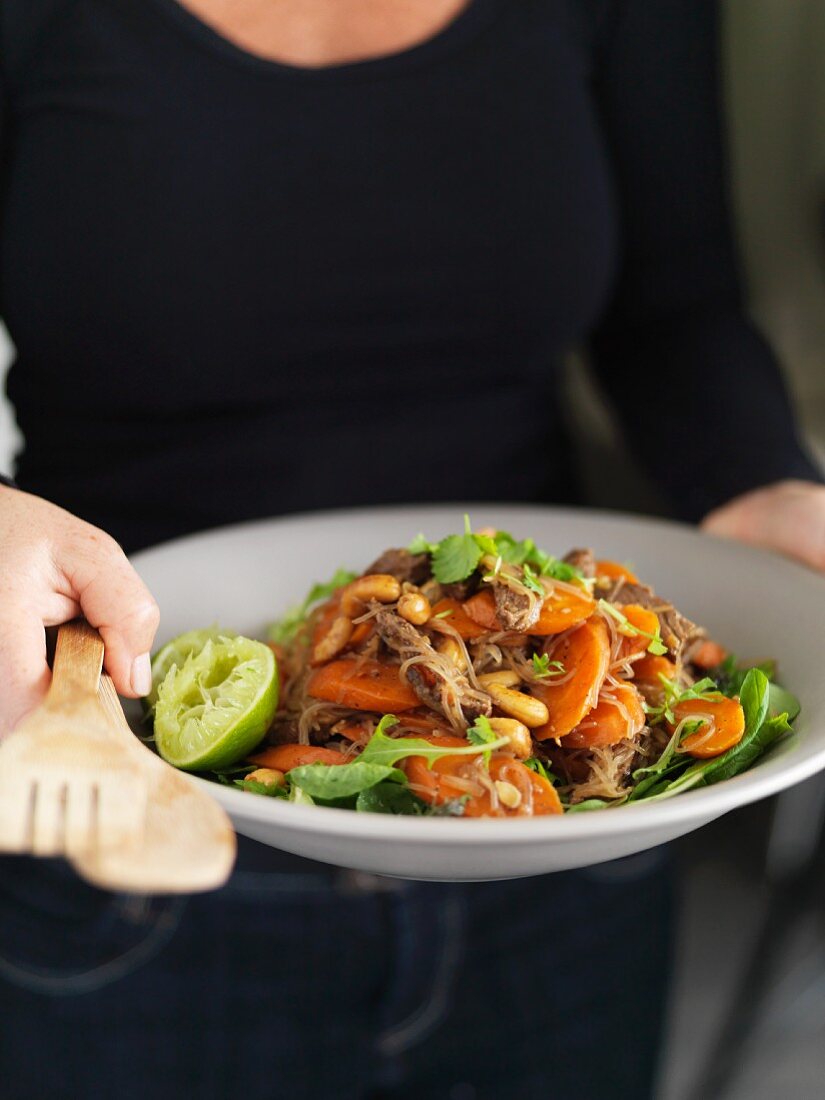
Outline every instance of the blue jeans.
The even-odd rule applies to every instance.
[[[671,889],[666,857],[658,851],[589,870],[499,884],[443,885],[400,883],[310,866],[306,873],[237,872],[222,892],[183,899],[153,899],[103,893],[79,882],[63,864],[6,858],[0,862],[0,1089],[5,1100],[189,1100],[271,1100],[385,1100],[642,1100],[650,1095],[662,1032],[670,946]]]

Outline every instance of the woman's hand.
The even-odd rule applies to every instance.
[[[42,699],[51,677],[46,662],[45,626],[62,623],[82,613],[101,632],[106,648],[105,666],[121,694],[135,697],[147,694],[151,687],[150,650],[159,621],[157,605],[115,541],[103,532],[42,499],[0,485],[0,713],[0,734],[9,730]]]
[[[712,534],[734,539],[775,550],[794,558],[825,574],[825,486],[803,481],[783,481],[744,494],[710,513],[701,523],[702,529]]]

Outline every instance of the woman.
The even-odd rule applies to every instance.
[[[714,4],[692,0],[233,0],[7,0],[3,7],[4,164],[1,308],[18,350],[8,385],[26,442],[14,487],[0,488],[0,666],[7,728],[38,700],[47,681],[42,628],[82,611],[105,635],[108,668],[124,695],[145,693],[158,610],[111,536],[128,550],[214,524],[306,508],[428,499],[575,500],[576,485],[556,395],[563,350],[585,340],[633,449],[683,516],[825,567],[825,491],[798,441],[774,359],[745,318],[728,226],[717,114]],[[642,1097],[650,1093],[660,1035],[668,951],[668,884],[657,853],[589,872],[489,887],[386,885],[246,846],[227,890],[183,903],[109,897],[76,884],[61,868],[7,860],[0,874],[0,978],[4,1007],[0,1072],[14,1095],[390,1097]]]

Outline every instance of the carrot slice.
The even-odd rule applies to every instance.
[[[659,676],[663,675],[669,679],[675,679],[677,672],[676,665],[666,657],[649,654],[634,663],[635,681],[660,686]]]
[[[632,626],[644,633],[622,637],[620,653],[620,658],[626,658],[644,654],[651,641],[650,635],[656,635],[660,626],[658,617],[655,612],[636,604],[630,604],[622,607],[621,611]]]
[[[719,643],[709,640],[702,642],[690,657],[690,662],[702,669],[707,670],[716,667],[722,663],[727,656],[727,652]]]
[[[499,632],[504,629],[497,616],[495,600],[493,593],[488,587],[478,592],[463,603],[463,609],[469,619],[482,628],[484,632],[493,631]]]
[[[608,688],[609,694],[603,693],[596,707],[585,717],[584,721],[564,738],[564,748],[585,748],[615,744],[638,733],[645,724],[645,714],[640,694],[630,683]],[[614,698],[627,710],[627,718],[614,703],[610,702],[609,695]]]
[[[447,756],[434,761],[431,768],[423,757],[409,757],[401,764],[416,795],[431,804],[440,804],[466,795],[467,791],[460,782],[451,783],[451,777],[460,777],[460,772],[467,767],[467,756]],[[494,754],[490,762],[489,774],[491,779],[511,783],[520,791],[529,790],[532,794],[532,815],[558,814],[563,812],[558,795],[551,783],[508,755]],[[502,806],[495,813],[488,790],[468,798],[464,807],[464,817],[502,816],[526,816],[527,800],[523,797],[521,804],[512,810]],[[442,747],[466,747],[466,740],[450,735],[426,737],[429,742]]]
[[[451,598],[442,598],[432,608],[432,619],[442,616],[444,621],[455,629],[463,640],[471,640],[477,638],[486,633],[488,629],[474,620],[467,612],[460,602]]]
[[[737,744],[742,738],[745,728],[745,718],[743,709],[737,698],[722,697],[718,700],[690,700],[677,704],[673,712],[677,723],[671,726],[671,730],[675,729],[678,722],[684,719],[707,717],[711,718],[715,726],[709,737],[707,725],[702,726],[695,732],[682,740],[680,750],[701,759],[717,756]]]
[[[574,594],[566,590],[557,588],[544,600],[537,623],[528,630],[531,635],[546,636],[562,632],[589,618],[595,610],[595,600],[583,589],[580,594]]]
[[[622,579],[630,583],[635,584],[639,583],[638,578],[626,565],[609,560],[600,560],[596,562],[596,578],[605,577],[613,579]]]
[[[570,733],[597,703],[599,692],[607,670],[610,654],[610,643],[608,629],[601,617],[592,617],[572,631],[553,649],[553,658],[561,661],[567,673],[573,672],[571,677],[555,685],[551,683],[533,685],[533,693],[547,705],[550,715],[549,723],[531,732],[537,740],[562,737]]]
[[[248,758],[253,763],[287,772],[293,768],[309,764],[319,763],[333,765],[342,765],[349,762],[347,757],[340,752],[328,748],[292,743],[269,747]]]
[[[400,678],[398,666],[386,664],[373,659],[357,658],[340,658],[317,668],[310,677],[307,684],[307,692],[313,698],[356,709],[389,713],[408,710],[420,706],[420,700],[411,687]]]

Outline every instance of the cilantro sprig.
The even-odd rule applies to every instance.
[[[558,660],[551,661],[549,654],[533,654],[532,659],[533,672],[535,679],[540,680],[563,674],[565,672],[565,668],[562,662]]]
[[[711,702],[720,700],[723,696],[714,680],[708,677],[702,679],[685,689],[675,681],[659,673],[659,679],[663,686],[663,700],[659,706],[644,705],[648,718],[648,724],[653,724],[663,719],[671,724],[675,723],[675,709],[679,704],[693,700]]]
[[[650,640],[646,650],[652,654],[660,656],[665,654],[669,651],[661,638],[660,630],[658,626],[655,633],[647,632],[635,626],[617,607],[606,600],[600,599],[597,604],[601,610],[615,620],[620,626],[622,632],[627,635],[644,637]]]
[[[470,744],[477,746],[499,746],[501,742],[499,737],[492,728],[487,717],[482,715],[478,717],[473,725],[468,728],[466,736]],[[487,748],[482,755],[485,768],[489,768],[492,752],[492,748]]]

